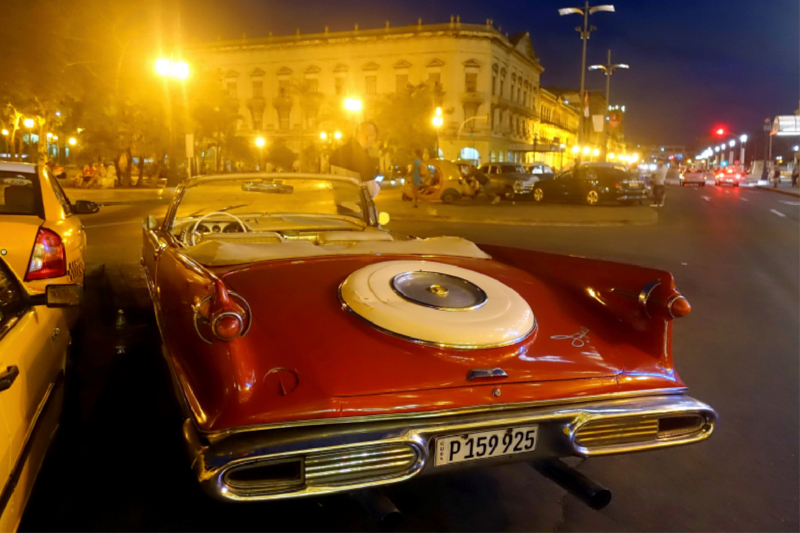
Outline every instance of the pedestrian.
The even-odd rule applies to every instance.
[[[658,161],[656,170],[652,173],[651,180],[653,186],[654,202],[650,207],[663,207],[665,202],[666,190],[666,181],[667,169],[663,161]]]
[[[800,159],[796,158],[794,161],[792,173],[791,177],[791,181],[792,187],[798,187],[798,178],[800,178]]]
[[[427,170],[422,162],[423,155],[422,150],[416,149],[414,152],[414,158],[408,166],[407,180],[410,180],[409,184],[414,208],[418,208],[418,201],[424,180],[427,174]]]
[[[779,184],[781,173],[780,169],[778,165],[774,165],[773,178],[773,188],[777,188]]]
[[[368,151],[378,139],[378,128],[372,121],[360,123],[349,141],[335,150],[330,156],[331,173],[356,177],[362,181],[373,198],[379,193],[380,187],[375,180],[376,172],[376,160],[370,156]]]
[[[494,193],[491,186],[491,179],[474,165],[470,165],[470,170],[466,177],[473,179],[479,183],[481,191],[485,194],[492,204],[496,204],[500,202],[500,196]]]

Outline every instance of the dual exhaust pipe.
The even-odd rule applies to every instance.
[[[595,510],[601,510],[609,504],[612,498],[611,491],[595,482],[573,468],[569,466],[559,459],[535,460],[530,465],[541,474],[557,484],[591,508]],[[388,497],[381,491],[377,489],[368,489],[349,493],[352,497],[360,503],[369,516],[384,529],[393,529],[399,526],[403,518],[402,513]]]

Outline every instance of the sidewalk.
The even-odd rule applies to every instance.
[[[636,226],[655,225],[658,221],[656,210],[643,206],[594,206],[559,204],[537,204],[532,201],[501,202],[491,205],[485,197],[460,200],[452,204],[420,202],[419,208],[414,209],[412,203],[401,200],[401,189],[383,189],[375,201],[378,209],[389,213],[392,219],[398,221],[418,221],[452,223],[473,223],[507,225],[540,226]],[[66,193],[71,200],[88,200],[103,205],[125,205],[147,203],[168,203],[172,198],[174,189],[67,189]]]
[[[452,204],[420,202],[418,208],[414,210],[412,202],[401,201],[401,191],[397,189],[384,189],[375,200],[379,211],[388,212],[392,220],[403,221],[427,221],[431,222],[539,226],[638,226],[653,225],[658,222],[658,216],[655,210],[644,206],[623,207],[619,206],[595,206],[560,204],[536,204],[532,200],[509,202],[503,201],[498,204],[491,204],[484,198],[460,200]]]
[[[174,188],[132,188],[98,189],[66,188],[65,193],[71,201],[80,200],[88,200],[103,205],[123,205],[143,203],[169,203],[173,196]]]
[[[791,181],[781,180],[777,188],[773,187],[772,184],[766,185],[758,185],[754,187],[762,190],[766,190],[787,195],[791,196],[800,197],[800,188],[791,186]]]

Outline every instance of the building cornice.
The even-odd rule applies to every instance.
[[[412,25],[363,30],[359,29],[340,32],[329,32],[309,34],[300,34],[249,39],[221,40],[190,45],[187,51],[191,53],[247,51],[280,49],[345,44],[360,44],[379,41],[391,41],[426,38],[428,39],[441,38],[484,39],[496,42],[540,72],[544,70],[537,57],[532,58],[520,52],[516,45],[491,24],[470,24],[455,22],[442,24]]]

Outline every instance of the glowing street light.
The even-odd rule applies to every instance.
[[[576,154],[580,152],[580,146],[576,145],[572,147],[572,152]]]
[[[184,79],[188,78],[189,72],[189,68],[187,63],[182,61],[173,61],[169,59],[161,58],[156,60],[155,68],[157,73],[162,76],[180,79]]]
[[[432,119],[432,123],[434,127],[438,129],[439,128],[443,125],[443,117],[439,116],[434,116]]]
[[[25,118],[23,122],[24,126],[27,128],[33,128],[34,124],[34,120],[31,118]]]
[[[340,131],[336,131],[334,134],[334,138],[338,140],[341,139],[342,135]]]
[[[612,160],[616,159],[616,154],[612,152],[608,154],[608,159]]]
[[[590,147],[586,146],[587,147],[584,147],[582,151],[584,155],[588,155],[592,152],[591,151]]]
[[[439,156],[439,130],[443,124],[443,120],[442,111],[441,107],[437,107],[435,113],[434,117],[432,119],[432,123],[437,133],[436,158],[440,157]]]
[[[28,134],[29,142],[28,152],[29,161],[31,160],[32,156],[33,139],[32,136],[32,128],[34,127],[35,121],[31,118],[25,118],[23,121],[24,126],[30,130]]]
[[[262,148],[265,146],[266,142],[264,138],[263,137],[259,137],[255,139],[255,143],[258,148]]]
[[[68,140],[68,144],[71,146],[75,146],[77,143],[77,141],[75,137],[70,137]]]
[[[346,110],[353,112],[358,112],[362,110],[362,104],[361,100],[351,98],[347,98],[344,102],[344,106]]]
[[[320,135],[320,139],[323,140],[327,140],[328,136],[326,132],[321,132]]]

